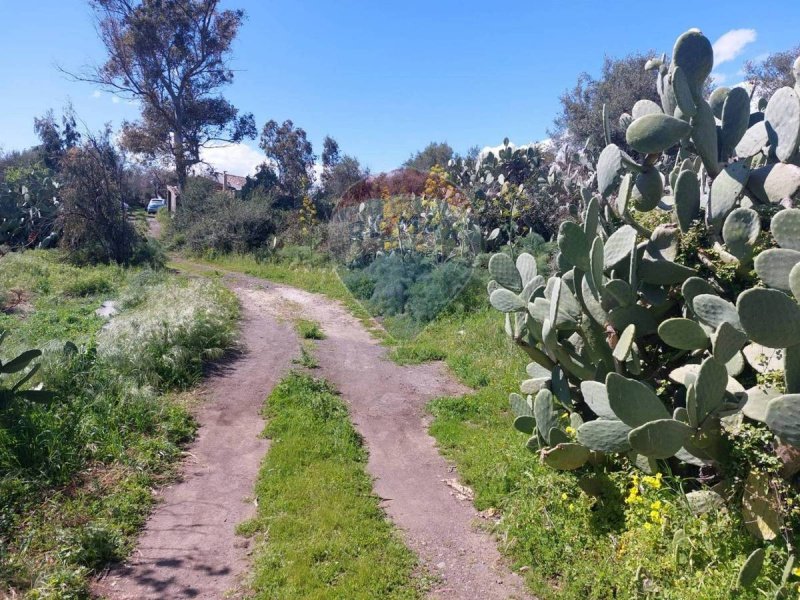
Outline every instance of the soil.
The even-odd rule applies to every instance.
[[[335,385],[349,406],[352,420],[369,450],[368,471],[375,478],[374,491],[406,542],[435,580],[429,597],[444,600],[529,598],[521,578],[508,570],[491,535],[480,527],[481,517],[471,503],[469,489],[458,484],[454,468],[440,456],[433,438],[427,434],[429,419],[424,406],[434,397],[466,394],[469,390],[456,382],[440,362],[401,367],[388,359],[386,350],[344,306],[319,295],[243,275],[227,274],[225,280],[241,299],[245,318],[242,330],[246,352],[207,380],[208,402],[197,416],[202,426],[183,480],[163,493],[163,501],[149,520],[131,562],[114,570],[98,584],[97,591],[113,599],[154,598],[221,598],[238,585],[247,568],[247,541],[234,535],[235,525],[252,514],[253,506],[244,501],[252,491],[260,460],[268,449],[266,441],[257,437],[264,425],[258,416],[260,404],[299,352],[299,343],[288,320],[299,317],[316,320],[325,334],[314,352],[320,366],[314,373]]]

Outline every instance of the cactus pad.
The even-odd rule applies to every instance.
[[[800,394],[786,394],[770,401],[767,406],[765,422],[776,435],[784,442],[796,446],[800,446]]]
[[[712,70],[714,59],[712,46],[709,40],[698,30],[694,29],[686,32],[677,39],[673,49],[673,65],[680,68],[685,72],[686,78],[690,85],[695,98],[699,97],[702,93],[705,82]]]
[[[795,265],[789,275],[789,282],[790,288],[796,299],[800,302],[800,265]]]
[[[747,336],[728,322],[723,322],[719,326],[713,336],[713,356],[725,365],[736,356],[747,341]]]
[[[765,110],[765,120],[769,127],[771,142],[774,147],[776,156],[781,162],[786,163],[796,152],[800,135],[800,100],[796,91],[789,87],[783,87],[776,91],[771,97]]]
[[[536,260],[530,253],[521,253],[516,260],[516,268],[520,275],[523,286],[527,286],[537,275],[537,267]]]
[[[800,167],[792,164],[775,163],[753,170],[747,185],[749,190],[762,202],[776,204],[787,198],[794,196],[800,188]]]
[[[696,350],[705,349],[709,344],[709,339],[705,331],[696,321],[684,318],[672,318],[662,322],[658,328],[658,333],[662,340],[670,346],[683,350]]]
[[[551,448],[542,450],[541,455],[541,459],[544,464],[557,470],[574,470],[580,468],[588,461],[590,453],[589,449],[580,444],[572,443],[561,443]]]
[[[681,283],[687,279],[697,274],[695,269],[685,266],[679,263],[668,260],[643,260],[639,265],[637,273],[639,278],[644,282],[657,285],[669,285]]]
[[[503,287],[516,292],[522,291],[523,285],[519,272],[510,256],[504,253],[493,254],[488,263],[488,270],[495,281]]]
[[[729,151],[733,150],[742,138],[748,128],[750,115],[750,96],[744,88],[740,87],[736,87],[731,89],[724,103],[721,120],[722,124],[720,135],[720,140],[725,148]]]
[[[616,145],[610,144],[604,148],[600,155],[596,166],[598,190],[604,196],[610,193],[623,167],[622,152]]]
[[[611,234],[604,244],[604,265],[607,270],[617,265],[630,255],[631,249],[637,238],[637,234],[635,229],[629,225],[624,225]]]
[[[616,373],[608,373],[606,380],[606,385],[610,406],[617,418],[631,427],[638,427],[650,421],[669,418],[670,414],[653,390],[644,383],[631,379],[626,378]]]
[[[646,115],[653,114],[663,114],[662,108],[656,103],[647,99],[639,99],[633,106],[630,116],[633,120],[635,120]]]
[[[737,588],[747,588],[751,587],[760,574],[763,567],[765,556],[765,552],[763,548],[756,548],[748,557],[738,573],[737,584]]]
[[[509,395],[509,402],[511,410],[515,417],[526,416],[532,416],[533,414],[532,407],[528,400],[519,394],[513,393]]]
[[[749,127],[735,148],[736,155],[741,158],[748,158],[762,151],[769,142],[768,131],[765,121],[759,121]]]
[[[505,313],[520,311],[525,309],[527,305],[520,296],[510,291],[510,290],[501,288],[494,291],[490,297],[490,302],[493,307],[499,311]]]
[[[647,422],[629,432],[628,439],[632,448],[638,453],[649,458],[658,459],[665,459],[670,457],[680,450],[692,433],[692,429],[685,423],[669,418],[665,418]]]
[[[747,208],[737,208],[730,212],[725,220],[722,231],[722,235],[726,246],[729,252],[738,258],[741,259],[749,255],[761,231],[761,224],[759,215],[754,210]]]
[[[731,88],[724,87],[719,87],[713,90],[708,99],[709,104],[715,117],[721,120],[724,103]]]
[[[800,263],[800,251],[780,248],[772,248],[759,253],[754,262],[756,272],[765,284],[769,287],[786,291],[791,291],[790,280],[790,274],[793,268]]]
[[[631,147],[644,154],[660,153],[675,145],[683,138],[689,135],[692,129],[690,125],[684,121],[664,114],[647,114],[633,121],[626,131],[626,140]]]
[[[713,294],[699,294],[692,299],[692,307],[695,314],[702,322],[715,330],[724,322],[728,322],[736,328],[741,329],[740,317],[735,306],[731,303]]]
[[[793,208],[780,211],[772,218],[770,229],[775,240],[782,248],[800,250],[800,209]]]
[[[686,169],[680,172],[674,184],[675,210],[680,228],[684,233],[689,230],[693,221],[697,218],[700,207],[700,191],[699,182],[694,171]]]
[[[598,381],[588,380],[582,382],[580,388],[584,401],[597,416],[606,419],[612,420],[617,419],[616,415],[611,409],[605,384]]]
[[[589,257],[591,246],[586,234],[578,224],[571,221],[563,221],[559,229],[557,243],[562,256],[571,264],[585,272],[590,269],[589,261]]]
[[[677,65],[672,72],[672,90],[676,100],[677,106],[685,117],[690,118],[696,113],[696,108],[690,84],[683,69]]]
[[[800,308],[795,300],[781,291],[761,288],[753,288],[742,293],[737,300],[737,308],[740,320],[745,332],[751,340],[769,348],[783,348],[796,344],[800,337]]]
[[[628,440],[628,435],[631,430],[629,426],[618,420],[611,420],[600,419],[586,422],[577,429],[577,441],[593,451],[606,452],[626,452],[632,448]]]
[[[720,223],[731,212],[742,195],[750,177],[750,170],[745,162],[735,162],[728,165],[714,180],[711,187],[707,219],[709,223]]]

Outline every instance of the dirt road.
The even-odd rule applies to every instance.
[[[318,374],[333,383],[349,406],[354,424],[369,448],[368,468],[386,513],[400,529],[408,546],[419,556],[425,568],[440,580],[431,592],[431,598],[505,600],[509,598],[527,598],[521,579],[506,568],[491,536],[475,527],[479,517],[470,501],[459,496],[445,481],[457,477],[452,467],[441,457],[427,432],[426,403],[437,396],[463,394],[468,390],[453,380],[441,363],[401,367],[386,358],[386,351],[344,307],[319,295],[241,275],[228,274],[225,279],[241,300],[245,316],[242,331],[247,352],[207,380],[208,403],[199,415],[200,437],[191,450],[194,459],[187,464],[185,479],[164,493],[164,501],[151,516],[132,561],[105,578],[97,590],[114,599],[151,598],[221,598],[246,572],[246,543],[232,534],[237,523],[248,517],[252,509],[243,500],[251,493],[259,462],[268,445],[257,437],[263,425],[258,415],[259,406],[298,353],[298,342],[287,319],[302,317],[319,321],[326,337],[317,344]]]

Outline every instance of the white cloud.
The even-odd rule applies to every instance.
[[[741,54],[745,46],[753,42],[757,39],[757,32],[753,29],[734,29],[723,34],[713,45],[715,67],[734,59]]]
[[[220,172],[226,171],[230,174],[242,176],[254,175],[259,165],[265,162],[266,158],[262,153],[246,144],[239,143],[215,146],[201,149],[201,159],[211,165],[215,171]]]
[[[112,96],[112,100],[111,98],[112,103],[117,104],[119,104],[121,100],[120,99],[120,98],[116,96]]]
[[[91,96],[96,99],[101,97],[102,93],[100,90],[94,90]]]

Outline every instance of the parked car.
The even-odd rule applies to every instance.
[[[162,208],[166,207],[166,200],[159,198],[154,198],[149,201],[146,210],[148,214],[154,214],[158,212]]]

